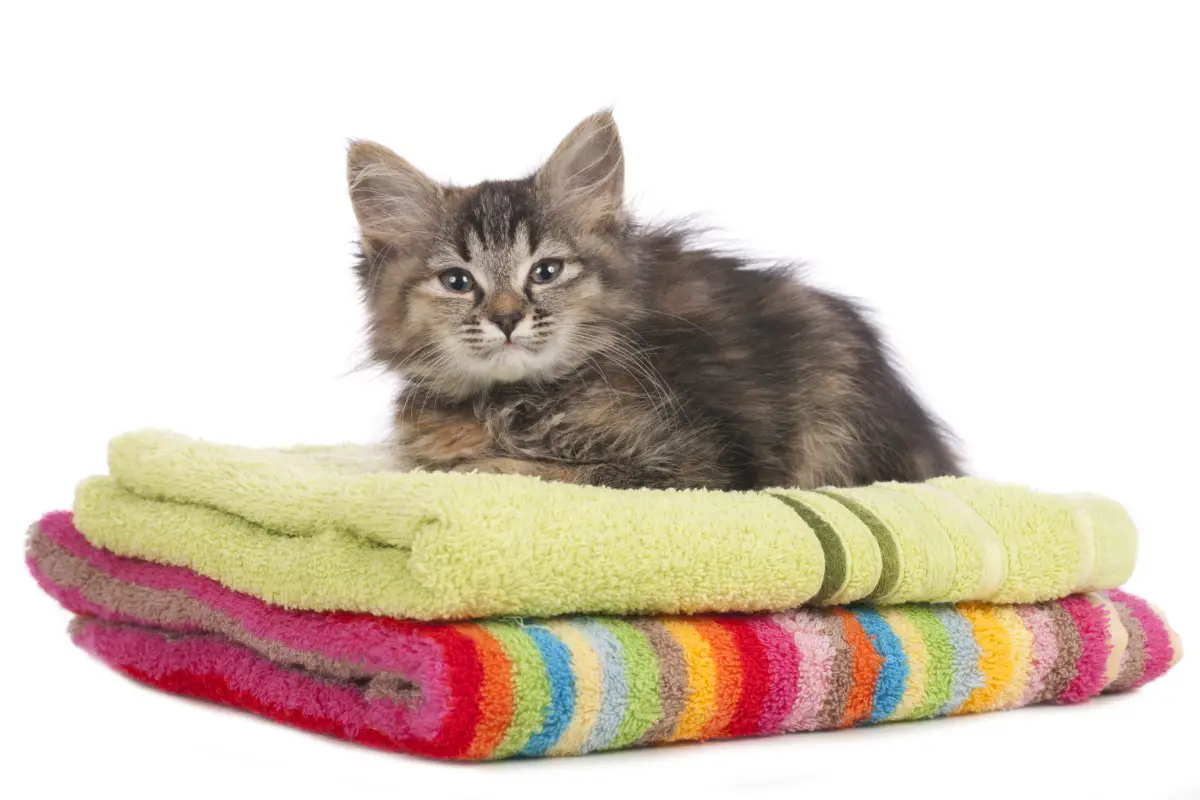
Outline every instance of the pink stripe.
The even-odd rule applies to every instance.
[[[364,666],[386,669],[396,669],[395,654],[377,649],[395,641],[395,628],[380,618],[364,614],[345,613],[327,614],[322,618],[313,612],[292,611],[267,604],[256,598],[225,588],[215,581],[183,568],[123,557],[93,546],[72,524],[70,512],[55,512],[45,516],[39,526],[47,537],[72,554],[119,580],[162,591],[184,591],[190,596],[241,621],[248,631],[263,638],[269,638],[297,649],[320,652],[334,659],[365,658]],[[406,630],[420,630],[418,625],[399,623]],[[370,639],[371,648],[363,648],[364,638]]]
[[[799,685],[790,677],[796,675],[799,665],[799,654],[793,634],[784,628],[777,618],[761,616],[749,617],[749,623],[761,642],[768,661],[770,676],[768,689],[762,703],[758,725],[758,733],[764,734],[775,733],[780,729],[795,704]]]
[[[799,656],[797,667],[797,691],[795,703],[780,729],[785,731],[816,730],[819,726],[822,707],[829,685],[829,679],[833,672],[835,649],[826,634],[820,618],[812,612],[803,609],[773,617],[792,637]]]
[[[1032,636],[1032,656],[1027,687],[1020,703],[1024,705],[1033,703],[1040,699],[1046,689],[1046,679],[1059,656],[1059,648],[1052,617],[1049,612],[1038,606],[1015,606],[1017,612]]]
[[[119,580],[162,591],[180,591],[234,619],[256,638],[273,641],[297,650],[318,653],[335,660],[353,660],[368,669],[400,673],[421,688],[421,716],[411,722],[418,735],[438,729],[454,689],[448,683],[442,647],[426,633],[431,627],[362,614],[289,611],[224,587],[214,581],[183,568],[158,564],[119,556],[92,546],[73,525],[70,512],[56,512],[45,515],[39,526],[43,534],[76,557]],[[71,598],[72,607],[85,600],[80,596]],[[112,613],[101,610],[100,617],[113,618]],[[97,613],[94,606],[85,613]]]
[[[1174,656],[1174,649],[1170,641],[1170,636],[1164,622],[1144,600],[1126,593],[1117,588],[1106,593],[1110,599],[1125,606],[1136,620],[1141,624],[1145,637],[1146,664],[1142,676],[1133,683],[1130,688],[1137,688],[1151,680],[1159,677],[1167,671]]]
[[[1080,702],[1099,694],[1107,683],[1107,660],[1112,647],[1108,634],[1107,612],[1100,606],[1094,605],[1082,596],[1071,596],[1058,601],[1072,618],[1081,637],[1082,649],[1077,663],[1075,676],[1058,698],[1058,702],[1069,703]]]

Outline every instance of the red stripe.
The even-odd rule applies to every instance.
[[[742,675],[742,691],[736,710],[727,730],[727,735],[733,737],[752,735],[759,732],[759,723],[764,701],[770,688],[770,665],[763,645],[747,618],[723,618],[716,621],[731,634],[741,657]]]
[[[800,654],[793,635],[784,629],[774,618],[764,615],[759,615],[752,618],[751,624],[763,646],[768,664],[773,665],[767,695],[764,699],[759,717],[757,734],[776,733],[790,713],[797,699],[799,688],[796,678],[800,668]]]
[[[442,758],[464,758],[471,746],[480,717],[480,691],[483,680],[483,669],[473,640],[463,634],[452,624],[419,624],[379,617],[378,622],[398,630],[411,631],[436,642],[441,646],[446,667],[446,679],[449,691],[448,710],[442,724],[433,741],[424,741],[422,745],[427,754]]]
[[[415,632],[438,643],[442,649],[447,666],[445,678],[449,686],[448,710],[439,731],[431,739],[409,736],[398,740],[366,725],[344,725],[334,718],[318,717],[293,708],[281,708],[258,697],[251,691],[233,687],[223,675],[172,669],[160,674],[151,674],[132,666],[110,662],[118,669],[133,678],[168,691],[243,708],[280,722],[291,724],[304,729],[387,750],[399,750],[419,755],[444,759],[460,759],[466,757],[479,717],[479,689],[482,673],[475,655],[475,645],[452,625],[417,625],[396,620],[379,620],[397,631]]]
[[[113,664],[117,670],[136,680],[173,693],[197,698],[250,711],[273,720],[313,732],[323,734],[385,750],[410,752],[422,755],[435,755],[424,751],[423,742],[415,740],[395,740],[372,728],[360,727],[352,731],[330,718],[311,716],[295,709],[284,709],[263,701],[251,692],[232,688],[223,676],[207,673],[197,673],[186,671],[171,671],[158,675],[152,675],[130,666]]]
[[[474,640],[464,635],[455,624],[418,623],[411,621],[375,616],[359,612],[331,612],[325,615],[330,624],[366,619],[392,632],[406,637],[417,636],[436,642],[441,650],[446,667],[447,698],[448,710],[440,728],[431,741],[414,737],[406,741],[405,749],[427,756],[449,759],[466,758],[480,719],[480,693],[483,680],[483,670]]]

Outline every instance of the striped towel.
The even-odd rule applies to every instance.
[[[1117,589],[1029,605],[977,604],[804,609],[775,614],[633,618],[581,617],[426,624],[355,613],[295,611],[268,604],[185,569],[112,554],[89,543],[74,527],[70,513],[49,514],[31,529],[26,560],[39,585],[77,615],[70,628],[74,642],[130,677],[165,690],[242,708],[291,725],[378,747],[441,758],[469,760],[582,753],[678,741],[792,732],[1003,709],[1043,702],[1078,702],[1105,692],[1132,689],[1160,676],[1182,656],[1179,641],[1158,610]]]

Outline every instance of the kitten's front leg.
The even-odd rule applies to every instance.
[[[450,470],[461,464],[488,460],[490,438],[485,425],[466,407],[442,407],[432,404],[427,405],[428,398],[412,399],[402,395],[395,421],[395,440],[398,467],[405,469]]]
[[[462,463],[454,466],[451,471],[535,476],[550,481],[623,489],[642,488],[692,488],[713,485],[712,475],[707,471],[697,472],[683,468],[676,470],[653,470],[631,465],[616,463],[592,463],[580,464],[498,457]]]

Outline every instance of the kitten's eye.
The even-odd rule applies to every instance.
[[[543,259],[535,264],[532,268],[529,275],[532,282],[542,284],[555,280],[560,275],[563,270],[564,263],[562,259]]]
[[[474,288],[475,282],[470,273],[463,269],[459,268],[452,268],[444,271],[439,275],[439,279],[443,286],[451,291],[461,293],[470,291]]]

